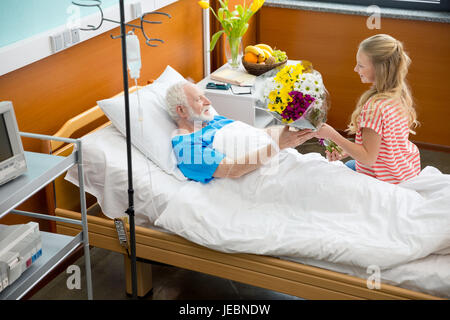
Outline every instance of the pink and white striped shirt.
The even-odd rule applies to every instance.
[[[384,99],[376,101],[369,111],[369,106],[371,99],[369,99],[363,107],[360,115],[358,119],[358,131],[355,138],[355,143],[362,144],[362,128],[369,128],[375,131],[381,138],[381,143],[378,156],[375,163],[371,166],[368,166],[356,161],[356,171],[390,183],[396,184],[409,179],[419,174],[421,169],[420,160],[420,154],[417,146],[408,140],[409,134],[409,128],[407,118],[401,114],[398,101],[391,99]]]

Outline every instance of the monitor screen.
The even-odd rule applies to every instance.
[[[7,159],[12,157],[13,156],[13,152],[9,139],[9,137],[4,117],[4,114],[0,114],[0,162],[2,162]]]

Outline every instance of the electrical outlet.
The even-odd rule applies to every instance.
[[[80,30],[77,28],[73,28],[75,29],[71,29],[72,43],[72,44],[76,44],[76,43],[80,42]]]
[[[50,36],[51,47],[53,52],[54,53],[55,53],[63,49],[64,47],[64,42],[62,34],[57,34]]]
[[[63,31],[62,36],[63,34],[64,48],[65,48],[69,47],[71,44],[71,31],[67,29]]]
[[[131,3],[131,15],[133,20],[141,17],[142,15],[142,7],[141,2]]]

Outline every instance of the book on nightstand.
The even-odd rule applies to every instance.
[[[244,71],[239,70],[235,70],[228,68],[218,70],[211,74],[210,77],[212,80],[224,82],[229,83],[240,86],[251,86],[255,83],[256,76],[250,74]]]

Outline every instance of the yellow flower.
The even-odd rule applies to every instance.
[[[289,95],[288,94],[286,101],[288,103],[293,101],[293,98]]]
[[[282,92],[281,91],[280,96],[283,106],[287,106],[288,103],[292,101],[292,97],[290,97],[288,93]],[[283,109],[284,111],[284,108]]]
[[[287,65],[281,69],[280,73],[287,74],[289,73],[291,69],[291,65]]]
[[[280,103],[269,103],[268,106],[269,110],[272,111],[276,112],[280,114],[283,112],[286,107],[286,104]]]
[[[250,10],[255,13],[256,12],[261,8],[264,3],[265,0],[254,0],[250,7]]]
[[[209,7],[209,2],[207,1],[198,1],[198,3],[200,6],[200,7],[204,9],[208,9],[210,6]]]
[[[288,66],[283,67],[277,74],[274,79],[275,81],[284,85],[289,85],[290,83],[295,81],[295,78],[292,77],[291,72],[292,66],[288,65]]]
[[[277,90],[274,90],[270,92],[268,97],[271,101],[275,102],[278,95],[278,94]]]
[[[268,104],[268,109],[271,111],[276,111],[276,105],[274,104],[270,104],[272,103]]]
[[[284,85],[288,80],[289,82],[290,77],[289,73],[281,72],[279,72],[274,79],[275,81]]]
[[[302,73],[305,69],[303,65],[299,63],[300,64],[295,65],[292,71],[292,76],[295,80],[296,79],[301,75],[302,75]]]

